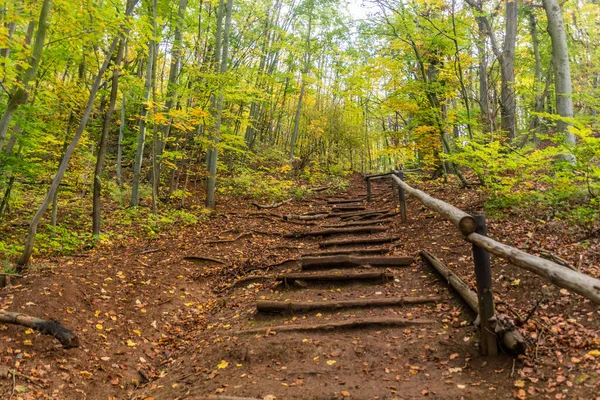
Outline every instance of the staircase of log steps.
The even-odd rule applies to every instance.
[[[238,332],[251,334],[293,332],[330,332],[350,330],[416,327],[415,329],[438,321],[419,317],[434,312],[423,312],[423,307],[433,308],[442,300],[427,282],[415,282],[427,277],[411,256],[392,254],[399,245],[399,237],[389,233],[393,225],[401,223],[396,209],[390,205],[392,188],[385,184],[377,184],[379,191],[372,194],[374,198],[389,197],[383,201],[367,203],[365,194],[352,197],[333,196],[321,198],[324,207],[328,208],[330,218],[318,220],[319,224],[309,229],[287,234],[289,240],[301,241],[319,248],[302,254],[295,269],[277,275],[274,290],[257,300],[255,317],[251,328]]]

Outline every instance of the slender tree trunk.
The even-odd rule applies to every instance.
[[[154,67],[154,63],[156,62],[156,43],[153,35],[150,39],[148,45],[148,58],[146,68],[146,77],[144,91],[144,102],[140,114],[139,129],[136,152],[134,158],[134,170],[132,188],[132,193],[130,205],[133,207],[139,206],[139,190],[141,175],[141,170],[145,144],[146,132],[146,120],[148,113],[148,103],[150,99],[152,90],[152,79]],[[154,16],[153,4],[150,4],[153,9],[149,12]]]
[[[218,148],[220,137],[221,122],[224,98],[223,92],[223,88],[219,86],[218,91],[213,97],[215,124],[211,139],[212,143],[208,151],[207,160],[208,177],[207,181],[206,204],[206,208],[215,208],[215,196],[218,154]],[[233,0],[227,0],[226,7],[223,0],[221,0],[219,7],[220,10],[217,23],[217,31],[215,35],[217,42],[215,49],[215,61],[218,73],[222,75],[227,72],[228,64],[229,35],[231,24],[231,19]],[[225,14],[225,24],[223,29],[218,25],[222,24],[223,15],[223,7]],[[220,43],[221,37],[221,32],[223,37],[222,44]]]
[[[556,100],[556,111],[562,117],[569,118],[573,118],[572,84],[570,70],[570,66],[567,37],[565,32],[561,9],[557,0],[543,0],[543,4],[548,20],[548,31],[550,35],[552,43],[552,57],[554,69]],[[558,121],[557,126],[558,132],[566,134],[565,140],[568,145],[574,146],[576,142],[575,135],[569,133],[567,128],[569,124],[567,121]]]
[[[115,36],[106,54],[106,57],[96,76],[91,88],[86,108],[84,112],[77,131],[65,153],[53,180],[49,190],[45,198],[31,221],[23,253],[17,264],[17,270],[21,271],[28,263],[32,253],[38,226],[43,215],[49,206],[60,183],[67,169],[70,158],[74,151],[87,125],[93,108],[95,98],[101,83],[102,77],[108,66],[120,38]]]
[[[306,76],[310,70],[311,48],[312,19],[312,14],[313,10],[311,6],[309,13],[308,26],[305,55],[305,63],[302,75],[302,80],[301,89],[297,106],[294,124],[291,141],[289,160],[291,166],[293,162],[295,148],[298,134],[301,115],[302,104],[306,86]]]
[[[516,124],[516,111],[515,80],[514,63],[516,42],[518,15],[518,0],[506,0],[505,33],[502,55],[500,61],[502,82],[501,83],[501,100],[500,104],[501,110],[501,127],[509,139],[513,140],[516,136],[517,129]]]
[[[40,12],[38,26],[29,67],[25,72],[20,80],[14,93],[9,100],[0,120],[0,151],[2,150],[12,118],[19,106],[26,103],[31,80],[35,78],[42,56],[44,44],[47,32],[48,22],[52,0],[44,0]]]
[[[108,106],[103,123],[101,135],[99,142],[98,151],[94,175],[93,198],[92,227],[92,233],[96,236],[100,234],[101,224],[101,204],[102,176],[105,156],[109,133],[118,93],[118,85],[120,65],[122,61],[125,43],[126,31],[120,41],[113,67],[113,72],[110,92]]]

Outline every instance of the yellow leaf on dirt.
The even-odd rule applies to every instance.
[[[343,397],[349,397],[351,396],[349,392],[345,391],[342,391],[340,392]]]
[[[514,386],[520,388],[526,387],[525,386],[525,381],[521,380],[518,380],[514,382]]]
[[[217,366],[218,369],[226,369],[229,365],[228,361],[222,360],[221,361]]]
[[[31,329],[27,329],[26,331],[25,329],[25,334],[29,335],[34,333],[35,332]]]
[[[103,330],[103,325],[101,324],[96,324],[96,329],[101,330]]]
[[[600,350],[596,349],[594,350],[592,350],[587,353],[589,355],[593,357],[600,357]]]
[[[129,339],[127,341],[127,346],[130,347],[136,347],[137,345],[136,343]]]
[[[328,365],[333,365],[337,363],[337,361],[335,360],[329,360],[325,363]]]
[[[33,346],[32,341],[30,340],[24,340],[23,343],[23,345],[28,346]]]
[[[138,330],[133,330],[133,334],[134,333],[139,336],[141,336],[141,332]]]

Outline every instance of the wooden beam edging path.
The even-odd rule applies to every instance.
[[[488,237],[475,233],[471,233],[465,238],[470,242],[486,250],[491,253],[506,259],[516,266],[523,268],[547,279],[557,286],[567,289],[584,297],[599,305],[600,303],[600,280],[580,272],[569,269],[551,261],[538,257],[496,241]]]
[[[477,223],[474,217],[451,205],[443,201],[430,196],[424,192],[412,187],[406,183],[396,175],[392,175],[392,179],[406,192],[410,195],[414,196],[426,206],[443,216],[454,224],[463,235],[468,235],[476,231],[477,227]]]
[[[392,179],[409,194],[415,197],[429,208],[437,212],[452,222],[466,238],[466,240],[496,255],[508,260],[513,264],[545,278],[557,286],[567,289],[584,297],[600,305],[600,279],[564,267],[556,263],[527,253],[515,248],[496,241],[486,236],[476,233],[477,223],[474,217],[443,201],[432,197],[421,191],[412,187],[393,174]]]

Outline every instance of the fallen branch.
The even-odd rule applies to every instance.
[[[569,262],[558,256],[550,252],[543,250],[537,250],[541,257],[547,259],[572,270],[576,271],[576,267],[575,269]]]
[[[379,226],[363,226],[361,227],[339,228],[330,228],[319,230],[314,231],[298,232],[294,232],[286,235],[283,237],[290,238],[297,238],[311,236],[326,236],[338,234],[352,234],[375,233],[387,231],[387,228]]]
[[[284,201],[277,203],[273,203],[269,205],[261,205],[257,203],[250,203],[259,209],[272,209],[277,208],[292,201],[293,199],[291,198]]]
[[[200,244],[212,244],[229,243],[234,242],[242,238],[253,235],[252,234],[252,232],[243,232],[234,238],[230,239],[223,239],[208,241],[201,242]]]
[[[340,240],[332,240],[321,242],[318,247],[322,248],[336,246],[364,245],[374,244],[389,243],[400,239],[400,237],[395,236],[393,237],[367,238],[352,239]]]
[[[372,317],[339,322],[311,325],[306,325],[294,324],[255,328],[236,332],[235,335],[246,334],[269,333],[273,334],[279,332],[298,332],[321,331],[326,331],[345,330],[367,328],[402,327],[418,325],[432,324],[436,322],[432,320],[410,320],[402,318],[376,317]]]
[[[457,276],[436,257],[432,254],[422,249],[420,254],[424,261],[434,268],[456,291],[470,307],[475,314],[479,314],[477,294],[470,289],[469,285]],[[502,315],[496,315],[495,322],[496,330],[496,334],[501,337],[504,347],[518,354],[524,353],[526,349],[526,345],[525,340],[519,332],[514,329],[514,323],[512,331],[509,327],[509,323],[506,322],[508,318]]]
[[[335,199],[329,200],[328,199],[327,204],[346,204],[359,203],[364,201],[365,199],[363,195],[363,198],[345,199]]]
[[[64,348],[74,348],[79,346],[79,341],[77,336],[73,332],[57,321],[49,321],[23,314],[14,312],[0,311],[0,322],[3,323],[24,326],[38,331],[43,334],[53,336],[62,344]]]
[[[302,270],[310,270],[324,268],[350,268],[359,267],[364,265],[393,267],[398,266],[410,266],[415,260],[411,257],[368,257],[346,256],[332,256],[328,257],[308,257],[300,259]]]
[[[283,216],[284,221],[285,220],[297,220],[308,221],[322,219],[326,218],[331,214],[326,214],[306,215],[295,215],[291,214],[289,215]]]
[[[195,263],[196,264],[204,264],[215,263],[223,265],[226,265],[227,263],[221,260],[207,257],[197,256],[187,256],[183,258],[185,259],[183,260],[188,261]]]
[[[292,313],[297,312],[299,313],[311,311],[327,311],[354,308],[387,307],[392,306],[401,306],[409,304],[419,304],[432,303],[443,300],[440,296],[433,297],[405,297],[395,298],[373,299],[368,299],[341,301],[319,302],[321,303],[299,302],[269,301],[257,301],[257,311],[267,313]]]

